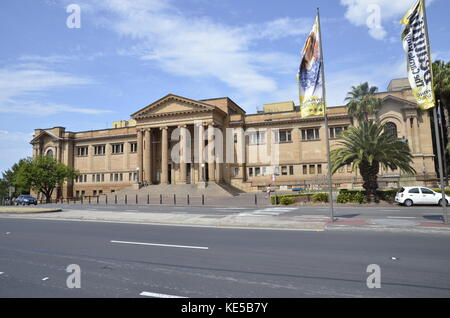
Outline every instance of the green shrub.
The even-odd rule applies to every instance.
[[[433,188],[435,189],[431,189],[434,190],[436,192],[441,193],[441,189],[437,188]],[[446,195],[449,195],[450,197],[450,189],[446,189],[445,191]]]
[[[337,203],[357,203],[361,204],[367,202],[367,197],[364,192],[365,191],[355,190],[341,190],[337,198]]]
[[[283,205],[290,205],[295,203],[296,201],[297,200],[293,197],[288,197],[286,196],[281,198],[280,203]]]
[[[317,193],[312,196],[312,201],[315,202],[329,202],[329,197],[327,193]]]

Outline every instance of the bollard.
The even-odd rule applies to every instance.
[[[255,194],[254,201],[255,201],[255,205],[257,205],[257,194]]]
[[[190,197],[188,193],[187,198],[187,205],[190,205]]]
[[[176,194],[174,194],[174,205],[176,205]]]
[[[147,198],[147,203],[149,206],[150,202],[150,196],[148,193]]]
[[[81,203],[83,206],[84,201],[84,197],[81,197]]]
[[[97,196],[97,206],[99,203],[99,196]]]
[[[203,193],[202,196],[202,205],[205,205],[205,198]]]
[[[117,195],[115,195],[115,203],[117,206]]]
[[[136,205],[138,205],[138,195],[136,193]]]
[[[91,204],[91,196],[89,196],[89,200],[88,198],[89,201],[89,204]]]
[[[160,205],[164,204],[163,203],[162,195],[160,193]]]
[[[127,205],[127,195],[125,195],[125,205]]]
[[[106,195],[105,198],[105,205],[109,204],[108,203],[108,195]]]

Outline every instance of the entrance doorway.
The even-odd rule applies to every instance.
[[[168,183],[171,184],[172,184],[172,166],[170,163],[168,166]]]
[[[188,163],[186,165],[186,182],[187,184],[191,184],[191,165],[192,164]]]

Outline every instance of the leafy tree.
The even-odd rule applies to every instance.
[[[438,60],[433,63],[433,71],[434,89],[435,95],[437,100],[440,100],[443,107],[445,122],[447,124],[447,128],[449,128],[450,120],[449,122],[450,99],[450,62],[446,63],[440,60]],[[450,133],[450,129],[446,132]]]
[[[62,185],[66,181],[75,178],[78,174],[74,169],[56,161],[54,158],[47,156],[38,156],[33,160],[22,166],[18,173],[17,180],[30,185],[33,190],[44,194],[47,202],[50,202],[52,194],[57,187]]]
[[[18,180],[17,176],[19,171],[23,166],[28,164],[33,159],[29,158],[25,158],[20,160],[16,163],[9,169],[4,172],[3,173],[3,179],[6,183],[8,188],[12,185],[15,189],[15,192],[13,194],[15,197],[21,194],[28,194],[30,191],[30,185],[24,182],[24,180]]]
[[[403,172],[411,174],[417,173],[411,165],[413,161],[409,146],[404,142],[397,139],[398,138],[385,130],[385,125],[370,121],[363,121],[359,127],[351,127],[339,136],[338,148],[331,150],[332,170],[333,174],[337,172],[339,168],[352,164],[354,171],[359,170],[364,182],[363,186],[370,200],[376,199],[377,194],[378,184],[377,180],[380,167],[387,168],[394,170],[399,169]]]
[[[3,179],[0,179],[0,199],[3,198],[7,198],[9,195],[9,186],[7,181]]]
[[[382,102],[380,99],[373,96],[378,91],[378,87],[369,87],[369,84],[366,82],[357,86],[352,86],[352,90],[348,92],[347,96],[345,100],[347,103],[348,113],[350,117],[355,118],[360,122],[369,120],[369,116],[376,114],[380,110],[382,106]]]

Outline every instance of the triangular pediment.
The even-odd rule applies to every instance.
[[[199,112],[212,111],[216,109],[216,107],[208,104],[172,94],[169,94],[161,99],[147,106],[135,113],[130,116],[134,119],[137,119],[158,116],[178,114],[185,114]]]
[[[381,100],[384,102],[390,101],[401,105],[403,106],[407,106],[415,108],[417,107],[417,104],[413,102],[406,99],[402,98],[392,95],[387,95]]]
[[[50,132],[46,131],[42,131],[41,133],[32,139],[31,144],[39,142],[42,138],[46,138],[46,137],[52,140],[60,140],[61,138],[57,136]]]

